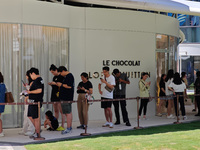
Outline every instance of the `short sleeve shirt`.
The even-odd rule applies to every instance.
[[[165,91],[165,82],[161,82],[159,83],[160,89],[160,94],[158,95],[163,96],[167,96],[165,94],[161,89],[162,87]]]
[[[105,83],[101,83],[101,89],[103,93],[101,96],[101,97],[106,98],[114,99],[113,98],[113,89],[112,92],[109,92],[109,91],[105,89],[106,85]],[[115,85],[115,79],[113,75],[108,76],[110,77],[106,77],[106,82],[107,80],[108,84],[113,85]]]
[[[59,92],[59,87],[55,85],[52,85],[51,99],[52,100],[57,100],[60,98],[58,97],[57,96],[57,92]],[[63,76],[59,75],[58,76],[54,76],[53,78],[53,82],[61,82],[61,84],[64,78]]]
[[[67,89],[69,88],[65,88],[62,86],[60,87],[60,91],[59,96],[60,100],[68,101],[72,101],[74,96],[74,78],[72,74],[71,73],[67,74],[64,78],[62,82],[62,84],[66,84],[72,88]]]
[[[92,83],[89,81],[85,82],[87,83],[80,82],[78,85],[79,87],[83,87],[87,90],[90,90],[88,89],[93,88]],[[87,93],[85,91],[81,90],[77,90],[77,93]]]
[[[169,87],[173,88],[175,92],[184,92],[184,91],[186,88],[186,86],[184,82],[182,82],[182,84],[177,85],[176,83],[175,85],[173,81],[172,83],[170,83],[168,87]]]
[[[125,73],[121,73],[120,76],[121,77],[116,78],[118,77],[115,78],[116,82],[116,84],[114,92],[115,95],[126,95],[126,84],[122,82],[120,83],[119,83],[119,79],[126,80],[124,81],[129,81],[129,80],[126,74]],[[119,85],[120,84],[121,84],[121,88],[120,90]]]
[[[30,100],[34,100],[34,102],[43,102],[44,88],[44,83],[42,78],[40,77],[38,77],[38,78],[34,80],[30,88],[30,91],[33,91],[38,89],[42,89],[42,92],[38,94],[29,94],[29,98]]]
[[[194,85],[196,89],[196,94],[200,94],[200,78],[196,78]]]

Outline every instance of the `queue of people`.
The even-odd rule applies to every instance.
[[[45,128],[49,126],[48,130],[51,131],[60,130],[62,135],[72,132],[72,103],[74,96],[74,75],[68,71],[66,67],[62,66],[58,68],[52,64],[49,69],[49,70],[54,76],[51,82],[48,83],[52,88],[50,101],[55,102],[53,106],[55,117],[51,111],[45,112],[46,119],[44,123]],[[102,126],[111,128],[121,123],[120,119],[119,106],[120,104],[123,121],[126,126],[131,126],[126,107],[126,100],[116,101],[112,99],[121,99],[126,98],[126,85],[131,83],[125,73],[121,73],[118,69],[114,69],[112,73],[110,73],[110,67],[102,67],[102,74],[98,88],[102,100],[101,104],[101,108],[103,108],[106,121]],[[183,73],[181,79],[179,72],[174,74],[173,70],[169,70],[167,75],[163,74],[160,81],[160,101],[157,115],[161,117],[161,107],[164,101],[167,101],[167,118],[174,118],[172,111],[172,106],[174,105],[176,116],[179,116],[179,111],[176,109],[178,104],[175,96],[180,95],[179,100],[182,115],[184,120],[187,119],[185,111],[184,100],[183,95],[187,96],[186,91],[186,86],[187,86],[184,74]],[[89,80],[88,73],[84,72],[80,75],[82,81],[78,84],[77,89],[78,98],[77,107],[80,124],[77,128],[79,129],[83,129],[87,128],[88,122],[88,115],[89,105],[87,102],[88,98],[93,94],[93,85]],[[43,102],[44,88],[44,84],[43,79],[40,77],[38,68],[32,68],[26,72],[26,76],[28,83],[24,85],[26,92],[22,94],[25,96],[25,103],[38,102]],[[25,105],[23,129],[22,128],[21,134],[27,135],[33,138],[40,136],[40,121],[38,115],[38,105],[28,104],[30,105]],[[138,84],[140,93],[141,101],[139,111],[139,119],[147,120],[146,114],[147,112],[147,106],[149,102],[151,81],[147,82],[147,78],[149,77],[148,73],[143,72]],[[4,82],[3,76],[0,72],[0,101],[1,103],[5,102],[5,92],[6,88]],[[200,94],[200,72],[198,72],[195,84],[196,94]],[[4,136],[2,129],[1,113],[4,112],[5,105],[0,105],[0,136]],[[114,105],[114,109],[116,120],[113,124],[112,104]],[[58,123],[59,114],[61,115],[62,121],[60,128]],[[67,123],[67,128],[64,127],[65,119]],[[200,103],[198,100],[198,108],[200,108]],[[195,116],[200,116],[200,112]],[[196,96],[197,100],[200,96]],[[64,104],[60,102],[64,100]],[[143,118],[141,116],[143,110]],[[43,107],[41,103],[40,108]]]
[[[167,103],[167,117],[168,119],[173,118],[175,118],[172,113],[172,108],[174,104],[174,109],[176,117],[177,116],[179,116],[179,110],[177,110],[177,106],[180,102],[180,108],[183,119],[184,120],[188,119],[187,118],[186,114],[185,107],[184,99],[187,98],[187,94],[186,89],[188,86],[187,80],[186,78],[186,74],[184,71],[181,75],[182,75],[180,78],[180,75],[178,72],[174,73],[174,72],[172,69],[168,71],[167,75],[163,74],[162,73],[161,79],[159,84],[160,88],[160,95],[159,93],[160,98],[160,102],[158,108],[158,112],[157,116],[161,117],[162,116],[161,111],[161,107],[165,100]],[[178,103],[177,102],[177,97],[179,94]],[[197,86],[197,81],[196,84]]]

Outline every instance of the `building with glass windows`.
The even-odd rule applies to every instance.
[[[199,71],[200,71],[200,64],[199,66],[200,58],[200,16],[190,15],[184,15],[180,23],[180,30],[184,33],[185,37],[185,40],[179,46],[180,64],[180,72],[186,72],[189,85],[193,85],[194,82],[196,78],[196,72]],[[196,1],[200,1],[198,0],[193,0]]]
[[[51,87],[47,84],[53,77],[49,71],[50,64],[58,66],[62,65],[66,66],[75,78],[75,88],[81,80],[80,75],[84,71],[89,73],[90,80],[93,84],[95,99],[100,99],[100,95],[98,92],[98,85],[103,66],[109,66],[111,70],[117,68],[122,72],[126,72],[130,80],[131,84],[127,86],[127,97],[135,97],[139,96],[138,82],[142,72],[150,72],[150,77],[148,80],[152,82],[150,91],[152,96],[156,96],[156,83],[157,79],[162,73],[166,73],[168,69],[178,70],[177,59],[177,49],[179,33],[179,22],[176,18],[165,15],[156,11],[147,11],[123,9],[118,9],[111,7],[106,8],[100,7],[83,7],[57,4],[31,0],[11,0],[13,1],[2,0],[0,7],[0,71],[3,73],[8,91],[12,92],[16,102],[23,102],[19,98],[19,94],[23,89],[21,80],[25,80],[25,73],[29,68],[34,67],[38,68],[45,84],[44,101],[50,101]],[[6,110],[2,115],[4,127],[21,127],[23,118],[23,106],[6,106]],[[100,107],[100,103],[95,103],[90,107],[89,114],[90,120],[104,120],[104,114]],[[130,119],[136,117],[136,101],[129,101],[127,106]],[[156,106],[154,101],[148,105],[148,115],[155,115]],[[74,121],[78,119],[76,104],[73,104],[73,115]],[[44,105],[42,109],[42,119],[44,119],[44,112],[49,109],[52,109],[51,105]],[[77,99],[77,95],[75,91],[75,99]]]

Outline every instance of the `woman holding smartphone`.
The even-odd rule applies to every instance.
[[[92,94],[93,92],[93,88],[92,84],[88,79],[88,74],[84,72],[81,75],[81,80],[82,80],[78,85],[77,90],[78,96],[78,100],[77,105],[79,118],[80,124],[81,125],[76,128],[80,128],[85,129],[86,126],[87,128],[88,120],[88,116],[87,112],[88,113],[89,106],[88,102],[87,105],[85,101],[86,99],[86,94]]]
[[[149,76],[148,73],[144,72],[146,73],[143,73],[141,78],[139,82],[139,86],[141,101],[139,111],[139,119],[140,119],[142,111],[143,109],[143,119],[147,120],[145,119],[147,119],[146,116],[147,109],[147,105],[149,101],[149,95],[150,97],[149,92],[151,82],[146,82],[146,80]]]

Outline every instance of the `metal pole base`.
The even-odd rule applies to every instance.
[[[45,140],[45,138],[43,137],[35,137],[34,140]]]
[[[84,136],[91,136],[91,134],[89,133],[82,133],[79,135]]]
[[[132,129],[143,129],[143,127],[135,127]]]

